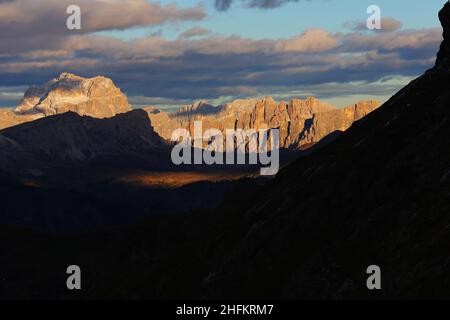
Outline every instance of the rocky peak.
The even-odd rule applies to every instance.
[[[211,111],[212,108],[216,108],[204,101],[198,101],[191,104],[192,105],[188,105],[181,107],[178,111],[178,113],[184,114],[189,113],[198,113],[207,112]]]
[[[92,78],[85,78],[69,73],[65,72],[41,86],[33,86],[28,89],[19,105],[14,111],[19,114],[41,114],[45,116],[63,113],[70,111],[76,112],[80,115],[87,115],[98,118],[106,118],[115,116],[117,114],[127,112],[131,110],[130,106],[126,97],[114,84],[112,80],[108,78],[100,76]]]
[[[83,78],[74,74],[66,72],[62,72],[58,77],[54,78],[58,81],[65,79],[73,79],[82,80]]]
[[[309,97],[303,100],[301,99],[293,99],[289,102],[288,107],[288,112],[292,119],[301,118],[311,118],[314,114],[324,112],[331,111],[336,109],[334,106],[324,103],[317,99],[313,97]]]
[[[237,99],[231,102],[226,104],[224,107],[225,110],[229,112],[251,112],[254,107],[259,100],[255,98],[253,99]]]
[[[157,133],[166,140],[170,140],[173,129],[184,128],[193,133],[193,121],[202,120],[204,130],[212,128],[217,128],[221,130],[234,129],[257,129],[278,128],[280,131],[281,147],[295,149],[316,143],[329,134],[337,130],[343,131],[349,128],[352,124],[378,107],[379,103],[374,101],[360,102],[346,108],[338,109],[313,97],[303,99],[294,99],[287,103],[283,101],[278,104],[271,96],[258,99],[236,100],[225,105],[217,107],[204,103],[198,103],[187,106],[174,113],[160,112],[156,114],[150,110],[146,110]]]
[[[267,106],[268,105],[275,105],[276,103],[276,102],[272,97],[268,96],[267,96],[262,99],[262,103]]]

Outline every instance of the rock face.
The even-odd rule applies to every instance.
[[[361,119],[379,107],[379,103],[376,101],[361,101],[354,105],[346,107],[342,109],[335,109],[328,112],[322,112],[314,114],[311,125],[302,133],[299,145],[302,147],[316,143],[328,135],[335,132],[341,132],[345,131],[352,126],[353,123]]]
[[[0,160],[9,158],[15,160],[1,163],[2,167],[13,166],[17,163],[16,159],[20,159],[29,164],[34,160],[55,161],[88,161],[103,157],[145,157],[155,152],[164,151],[166,146],[159,136],[154,132],[146,112],[142,110],[135,110],[106,119],[98,119],[87,116],[81,116],[73,112],[69,112],[51,117],[47,117],[5,129],[0,131],[0,146],[6,147],[0,150]],[[14,147],[19,153],[10,151]]]
[[[215,107],[203,102],[184,107],[174,113],[156,112],[150,108],[148,113],[156,132],[165,139],[169,140],[173,131],[179,128],[189,129],[193,137],[194,121],[202,121],[204,131],[211,128],[216,128],[222,131],[229,129],[253,129],[257,130],[261,129],[276,128],[280,129],[280,144],[282,148],[298,149],[317,142],[332,132],[347,130],[352,124],[377,108],[380,104],[375,101],[360,102],[350,107],[339,109],[311,97],[304,100],[294,99],[287,103],[283,101],[278,103],[270,97],[266,97],[261,100],[257,99],[237,100],[219,107]]]
[[[45,116],[53,115],[72,111],[82,115],[87,115],[98,118],[108,118],[120,113],[124,113],[131,110],[130,106],[126,97],[114,84],[111,79],[99,76],[92,78],[85,78],[68,73],[62,73],[61,75],[41,86],[32,86],[26,92],[21,102],[14,111],[19,115],[36,114],[41,114]]]
[[[32,121],[47,116],[65,113],[71,111],[83,116],[85,115],[97,118],[109,118],[119,114],[129,112],[131,108],[125,95],[114,84],[112,80],[101,76],[90,78],[85,78],[68,73],[64,73],[53,79],[41,86],[32,86],[26,91],[22,100],[18,106],[13,110],[0,110],[0,129],[11,127],[26,122]]]
[[[258,129],[278,128],[280,132],[280,147],[290,149],[300,149],[315,143],[334,132],[347,130],[353,122],[360,119],[378,107],[379,103],[374,101],[360,102],[353,106],[340,109],[311,97],[304,100],[294,99],[289,102],[282,101],[278,103],[269,97],[261,99],[236,100],[230,103],[217,107],[204,102],[198,102],[181,108],[175,113],[162,112],[156,108],[152,107],[144,108],[148,115],[156,132],[166,140],[170,140],[173,131],[180,128],[188,129],[193,136],[194,121],[202,121],[204,131],[211,128],[216,128],[224,131],[228,129]],[[47,116],[65,113],[69,111],[97,118],[109,118],[119,114],[129,112],[131,108],[125,95],[114,84],[111,79],[103,77],[85,78],[68,73],[64,73],[41,86],[32,86],[26,92],[23,99],[14,111],[10,110],[0,112],[0,129],[5,128]]]
[[[6,109],[4,110],[0,110],[0,129],[6,128],[26,122],[32,121],[42,117],[44,116],[41,114],[19,114],[10,109]]]

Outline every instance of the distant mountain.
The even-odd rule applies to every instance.
[[[44,116],[41,114],[20,114],[15,112],[11,109],[0,109],[0,129],[6,128],[26,122],[32,121],[42,117]]]
[[[340,109],[311,97],[304,100],[295,99],[287,103],[283,101],[278,104],[270,97],[266,97],[261,100],[257,99],[237,100],[225,105],[216,107],[203,102],[199,102],[183,107],[174,113],[156,112],[154,108],[148,109],[149,115],[156,132],[166,140],[170,140],[173,130],[180,128],[188,129],[193,137],[194,121],[202,121],[204,131],[211,128],[216,128],[224,131],[228,129],[260,129],[275,128],[280,130],[280,147],[288,149],[300,149],[315,144],[331,133],[346,131],[353,123],[378,108],[380,104],[375,101],[362,101],[352,106]]]
[[[0,131],[0,144],[4,146],[0,151],[0,158],[3,168],[19,167],[23,165],[23,170],[29,169],[38,163],[47,167],[62,161],[81,162],[87,162],[109,157],[114,164],[114,157],[125,158],[140,158],[148,160],[149,164],[153,163],[152,159],[161,153],[168,154],[168,147],[165,143],[154,131],[146,112],[142,110],[134,110],[111,118],[99,119],[86,116],[81,116],[73,112],[69,112],[36,120],[9,128]]]
[[[80,115],[86,115],[97,118],[107,118],[112,117],[118,114],[128,112],[131,108],[125,95],[116,87],[111,79],[105,77],[99,76],[92,78],[85,78],[69,73],[63,73],[57,77],[40,86],[32,86],[25,92],[24,97],[17,107],[13,110],[4,110],[0,111],[0,129],[10,127],[15,125],[51,115],[61,114],[70,111],[75,112]]]
[[[99,76],[92,78],[85,78],[69,73],[62,73],[61,75],[41,86],[32,86],[26,92],[21,102],[14,111],[19,114],[34,113],[42,114],[46,116],[63,113],[70,111],[76,112],[80,115],[86,115],[98,118],[106,118],[115,116],[117,114],[127,112],[131,110],[130,106],[126,97],[114,84],[111,79]]]
[[[326,136],[347,130],[353,122],[358,120],[379,107],[379,103],[375,101],[361,101],[354,105],[340,109],[311,97],[304,100],[294,99],[287,103],[282,100],[279,104],[269,97],[261,99],[239,99],[221,106],[214,106],[202,101],[197,102],[180,108],[177,112],[167,113],[153,107],[144,108],[150,118],[155,131],[166,140],[170,140],[172,133],[175,129],[184,128],[190,130],[193,136],[193,121],[202,121],[204,131],[213,127],[223,131],[227,129],[259,129],[276,128],[280,130],[280,144],[282,148],[296,150],[306,148],[317,143]],[[131,110],[127,98],[114,84],[112,80],[101,76],[90,78],[85,78],[69,73],[64,73],[41,86],[32,86],[25,92],[24,97],[18,106],[13,110],[6,110],[0,111],[0,129],[35,120],[44,117],[64,113],[69,111],[97,118],[108,118]]]

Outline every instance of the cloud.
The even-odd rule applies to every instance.
[[[236,36],[226,37],[215,35],[199,38],[183,38],[168,40],[161,36],[151,36],[127,41],[100,35],[78,35],[70,37],[57,49],[51,50],[43,43],[39,49],[11,56],[5,55],[0,59],[1,78],[0,86],[39,84],[64,71],[72,72],[87,76],[102,74],[112,78],[130,97],[157,97],[148,101],[182,102],[199,99],[217,100],[223,97],[250,97],[276,93],[280,96],[291,96],[303,90],[310,90],[312,95],[326,96],[326,89],[332,95],[343,95],[355,89],[361,94],[377,92],[383,94],[393,88],[392,84],[378,82],[383,78],[395,76],[410,77],[421,73],[432,65],[442,37],[440,29],[410,30],[401,30],[390,33],[364,33],[332,34],[322,29],[310,29],[294,38],[257,40],[247,39]],[[361,84],[358,88],[355,83]]]
[[[402,28],[402,22],[399,21],[393,18],[385,18],[381,20],[381,27],[383,32],[390,32],[398,30]]]
[[[300,0],[240,0],[240,2],[244,3],[245,6],[252,8],[258,8],[267,9],[276,8],[281,6],[289,2],[297,2]],[[217,10],[221,11],[225,11],[229,9],[231,5],[234,1],[232,0],[215,0],[215,5]]]
[[[322,29],[309,29],[291,38],[254,40],[237,36],[221,36],[199,27],[189,29],[173,40],[165,39],[161,33],[154,33],[141,38],[126,40],[96,33],[100,30],[119,29],[142,24],[158,25],[166,22],[202,19],[203,10],[199,7],[187,9],[150,3],[142,0],[108,1],[114,4],[104,16],[100,15],[97,22],[87,18],[84,31],[80,33],[68,33],[52,27],[56,23],[66,23],[59,17],[50,17],[63,9],[50,0],[43,0],[38,3],[46,10],[33,5],[24,10],[22,6],[26,0],[18,0],[7,3],[0,1],[0,42],[9,44],[0,46],[0,87],[24,86],[42,83],[64,71],[91,77],[100,74],[110,77],[135,101],[174,104],[198,99],[223,100],[227,97],[242,98],[276,93],[280,97],[287,97],[306,92],[319,97],[342,96],[356,91],[361,94],[386,94],[398,86],[381,80],[393,76],[405,79],[420,74],[432,65],[442,37],[442,29],[403,30],[391,23],[390,32],[363,32],[352,30],[347,33],[332,33]],[[162,12],[158,19],[153,18],[148,8],[155,8]],[[120,10],[133,16],[133,20],[119,15]],[[269,1],[264,7],[277,5],[282,3]],[[34,9],[39,18],[30,17]],[[95,0],[88,2],[98,4],[105,1]],[[106,21],[110,15],[118,20]],[[87,0],[79,0],[87,5]],[[119,3],[126,3],[130,6],[124,6]],[[66,17],[64,8],[62,17]]]
[[[401,29],[402,27],[402,22],[396,19],[392,18],[382,18],[381,21],[381,29],[379,30],[375,30],[373,31],[380,32],[393,32]],[[364,22],[351,22],[344,24],[348,27],[349,27],[355,31],[372,31],[367,28],[367,24],[364,20]]]
[[[5,54],[15,55],[33,51],[40,51],[65,50],[74,35],[88,35],[99,31],[116,30],[122,30],[139,26],[155,26],[170,23],[176,23],[184,21],[198,21],[205,17],[204,7],[198,6],[187,8],[180,8],[175,5],[163,5],[142,0],[39,0],[14,0],[6,2],[0,2],[0,44],[0,55]],[[81,8],[81,19],[82,29],[70,31],[66,27],[66,9],[68,5],[75,3]]]
[[[142,0],[55,0],[15,0],[0,2],[0,35],[2,39],[10,37],[38,35],[46,34],[47,35],[70,34],[66,27],[66,20],[68,16],[66,12],[67,6],[75,4],[81,8],[82,29],[78,33],[89,33],[108,30],[121,30],[138,26],[153,26],[171,22],[188,21],[197,21],[202,19],[206,16],[203,7],[181,8],[175,5],[163,5]]]
[[[288,40],[284,40],[277,43],[276,48],[281,51],[298,52],[319,52],[327,50],[334,48],[338,45],[338,41],[337,37],[331,34],[326,31],[319,29],[309,29],[297,37]]]
[[[433,29],[413,30],[405,30],[396,32],[376,34],[353,33],[347,34],[343,36],[343,44],[342,49],[350,52],[375,50],[392,51],[406,49],[417,49],[430,48],[435,54],[437,51],[436,45],[442,41],[442,28],[431,28]]]
[[[207,29],[199,27],[194,27],[180,34],[179,38],[187,39],[195,37],[205,36],[210,34],[210,31]]]
[[[224,11],[228,10],[231,5],[232,1],[233,0],[215,0],[215,5],[218,11]]]
[[[27,87],[23,86],[17,87],[13,86],[5,87],[1,87],[0,85],[0,107],[13,107],[17,105],[19,103],[23,96],[23,94],[27,88]]]

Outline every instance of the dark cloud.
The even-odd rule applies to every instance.
[[[87,19],[83,33],[68,33],[52,26],[66,23],[59,17],[52,17],[64,7],[50,7],[55,1],[16,0],[10,3],[0,0],[0,42],[8,44],[0,46],[0,85],[3,89],[3,100],[11,96],[8,87],[25,86],[42,83],[62,72],[71,72],[85,76],[94,76],[100,74],[110,77],[131,97],[140,97],[131,101],[173,103],[202,99],[218,99],[222,97],[242,98],[276,93],[280,98],[307,92],[312,95],[346,95],[352,92],[384,94],[395,91],[396,84],[381,82],[388,77],[410,77],[421,73],[432,65],[442,37],[442,29],[401,30],[393,23],[390,32],[381,33],[352,31],[346,34],[334,34],[321,29],[310,29],[292,38],[257,40],[247,39],[237,36],[224,37],[209,33],[205,29],[193,28],[183,33],[177,40],[167,40],[159,33],[132,40],[123,40],[107,36],[93,35],[94,31],[127,28],[134,25],[149,24],[156,25],[170,21],[201,19],[203,10],[197,8],[183,9],[173,6],[146,7],[153,4],[143,0],[106,0],[116,5],[95,20]],[[254,1],[244,3],[266,8],[280,5],[286,1]],[[101,1],[78,0],[93,10]],[[157,19],[148,11],[153,9],[162,10]],[[126,15],[118,17],[121,10],[132,13],[132,20]],[[224,11],[231,2],[221,1]],[[36,12],[37,18],[28,13]],[[118,19],[106,20],[117,15]],[[23,7],[25,2],[31,7]]]
[[[231,5],[232,1],[233,0],[215,0],[215,5],[218,11],[224,11],[228,10]]]
[[[279,7],[289,2],[297,2],[300,0],[239,0],[239,2],[244,3],[247,7],[256,8],[269,9]],[[224,11],[228,10],[233,2],[233,0],[215,0],[215,5],[218,11]]]
[[[23,47],[33,38],[39,39],[50,36],[54,38],[51,42],[60,41],[59,37],[65,37],[74,33],[85,34],[110,30],[122,30],[139,26],[154,26],[172,22],[193,21],[202,20],[206,15],[203,7],[199,6],[188,8],[181,8],[175,5],[164,5],[143,0],[38,0],[22,0],[8,1],[0,0],[0,43],[9,43],[9,41],[20,41]],[[67,29],[66,24],[67,16],[66,9],[75,3],[81,10],[81,30],[72,31]],[[7,46],[2,46],[0,50],[6,50]]]
[[[311,29],[296,37],[277,40],[254,40],[237,37],[223,37],[211,35],[194,40],[184,39],[169,40],[156,36],[126,41],[103,36],[81,35],[68,38],[66,43],[54,50],[49,50],[44,43],[40,49],[18,55],[0,57],[0,86],[39,84],[64,71],[90,76],[101,74],[110,77],[131,97],[154,97],[147,101],[178,102],[200,99],[232,98],[276,94],[285,97],[310,90],[310,94],[319,96],[338,95],[347,94],[351,91],[361,93],[384,93],[396,87],[392,84],[379,83],[381,79],[395,76],[410,77],[421,73],[432,65],[441,39],[442,29],[406,30],[389,33],[355,33],[334,35],[319,29]],[[359,87],[350,83],[362,83]]]
[[[0,0],[0,50],[0,60],[2,55],[7,55],[23,57],[32,55],[37,58],[51,54],[71,56],[73,51],[71,45],[74,35],[88,35],[99,31],[116,30],[122,30],[138,26],[156,26],[168,23],[176,23],[184,21],[197,21],[203,19],[206,14],[203,7],[199,6],[187,8],[181,8],[175,5],[164,5],[144,0],[50,0],[22,0],[8,1]],[[80,6],[82,17],[82,29],[70,31],[66,26],[67,13],[66,7],[75,3]]]

